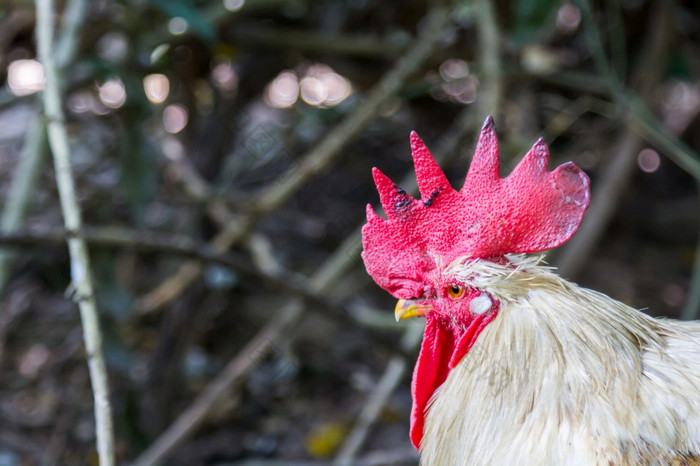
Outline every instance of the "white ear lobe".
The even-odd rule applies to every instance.
[[[471,313],[476,314],[483,314],[487,312],[492,308],[493,304],[492,300],[488,294],[484,293],[473,299],[469,304],[469,308]]]

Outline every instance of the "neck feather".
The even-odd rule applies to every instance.
[[[582,437],[577,430],[588,429],[587,435],[605,439],[612,424],[605,416],[623,420],[631,400],[638,400],[639,378],[643,372],[643,351],[663,352],[664,336],[675,331],[670,326],[599,293],[581,288],[560,278],[531,259],[515,257],[509,265],[464,261],[451,266],[453,272],[468,284],[486,290],[499,300],[501,305],[499,315],[482,333],[467,356],[461,361],[434,396],[427,415],[422,452],[425,464],[481,464],[500,461],[501,456],[489,458],[487,451],[513,458],[535,457],[522,450],[534,449],[542,461],[556,465],[556,452],[543,450],[541,445],[549,437],[557,440]],[[581,450],[590,449],[590,445],[581,444]],[[552,449],[561,443],[551,440]],[[582,459],[591,452],[580,451]]]

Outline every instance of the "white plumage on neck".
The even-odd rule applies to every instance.
[[[468,285],[479,289],[500,302],[500,312],[479,336],[473,347],[452,371],[429,405],[422,444],[422,464],[433,466],[499,464],[547,465],[576,464],[669,464],[677,460],[700,461],[700,324],[654,319],[602,294],[579,287],[560,278],[548,269],[537,264],[540,259],[509,255],[507,265],[480,260],[455,262],[443,271]]]

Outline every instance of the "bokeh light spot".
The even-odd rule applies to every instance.
[[[95,99],[91,93],[87,91],[78,91],[68,96],[67,101],[67,106],[70,111],[74,113],[79,114],[88,112],[93,109]]]
[[[327,64],[313,64],[307,68],[300,80],[296,72],[290,70],[282,71],[268,86],[265,93],[265,102],[272,107],[281,108],[287,108],[293,105],[300,96],[304,102],[310,105],[325,108],[336,106],[352,95],[352,85],[348,79],[332,70]]]
[[[299,85],[301,97],[307,104],[315,106],[321,105],[325,100],[327,96],[326,88],[322,82],[318,78],[312,77],[306,77],[301,80]]]
[[[45,80],[43,66],[37,60],[31,59],[22,59],[11,62],[8,67],[7,74],[7,82],[11,92],[17,96],[23,96],[32,94],[43,89]]]
[[[155,104],[159,104],[165,101],[169,95],[170,87],[169,79],[164,74],[150,74],[145,76],[143,80],[144,91],[149,101]]]
[[[439,68],[440,75],[447,81],[451,81],[467,77],[469,74],[469,69],[468,65],[464,60],[458,59],[448,59],[441,64]]]
[[[187,126],[188,120],[188,111],[183,105],[177,104],[168,105],[164,110],[162,116],[164,129],[171,134],[175,134],[180,132]]]
[[[167,27],[169,32],[173,35],[181,35],[188,31],[188,22],[184,18],[178,17],[173,17],[168,23]]]
[[[324,108],[332,107],[344,101],[352,92],[352,87],[349,80],[336,72],[329,66],[325,64],[319,63],[309,66],[300,84],[300,91],[302,98],[307,104],[317,106]]]
[[[661,298],[665,303],[671,307],[678,307],[682,306],[686,298],[686,294],[684,288],[679,285],[675,283],[668,283],[662,290],[661,294]]]
[[[638,155],[637,160],[638,165],[641,170],[645,172],[650,173],[657,171],[660,166],[661,161],[658,152],[650,148],[646,148],[641,151]]]
[[[103,35],[97,40],[96,47],[96,52],[98,56],[108,61],[115,62],[121,62],[126,56],[129,49],[129,42],[127,36],[118,32],[110,32]]]
[[[229,11],[234,12],[239,10],[244,6],[245,2],[245,0],[224,0],[223,3],[224,7]]]
[[[125,87],[123,83],[118,77],[107,81],[102,85],[98,87],[100,101],[107,107],[113,109],[121,108],[126,101],[127,96]]]
[[[239,80],[238,76],[230,62],[226,61],[215,65],[211,74],[212,80],[215,86],[221,90],[231,92],[237,89]]]
[[[272,107],[279,108],[287,108],[292,106],[297,101],[299,94],[299,82],[296,73],[290,70],[287,70],[280,73],[267,87],[264,94],[264,99],[266,103]]]
[[[567,33],[571,33],[577,29],[581,20],[581,13],[578,7],[570,3],[564,3],[559,9],[557,13],[557,19],[556,24],[560,31]]]

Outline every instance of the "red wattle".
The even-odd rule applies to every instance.
[[[476,340],[481,331],[493,320],[497,313],[497,308],[487,314],[474,316],[465,331],[447,327],[433,312],[426,314],[426,325],[420,351],[413,375],[412,384],[412,390],[413,402],[411,414],[410,437],[415,448],[419,449],[423,435],[425,418],[428,404],[436,390],[443,384],[452,368],[465,356]]]
[[[419,449],[422,438],[426,407],[435,390],[443,383],[449,372],[448,363],[452,355],[455,346],[454,335],[442,325],[433,313],[429,313],[426,317],[426,325],[420,351],[413,375],[412,384],[412,394],[413,400],[410,427],[410,438],[415,448]]]
[[[496,314],[495,310],[487,315],[480,315],[474,318],[466,330],[459,338],[448,365],[449,370],[453,369],[472,347],[476,340],[476,338],[486,326],[492,321]]]

